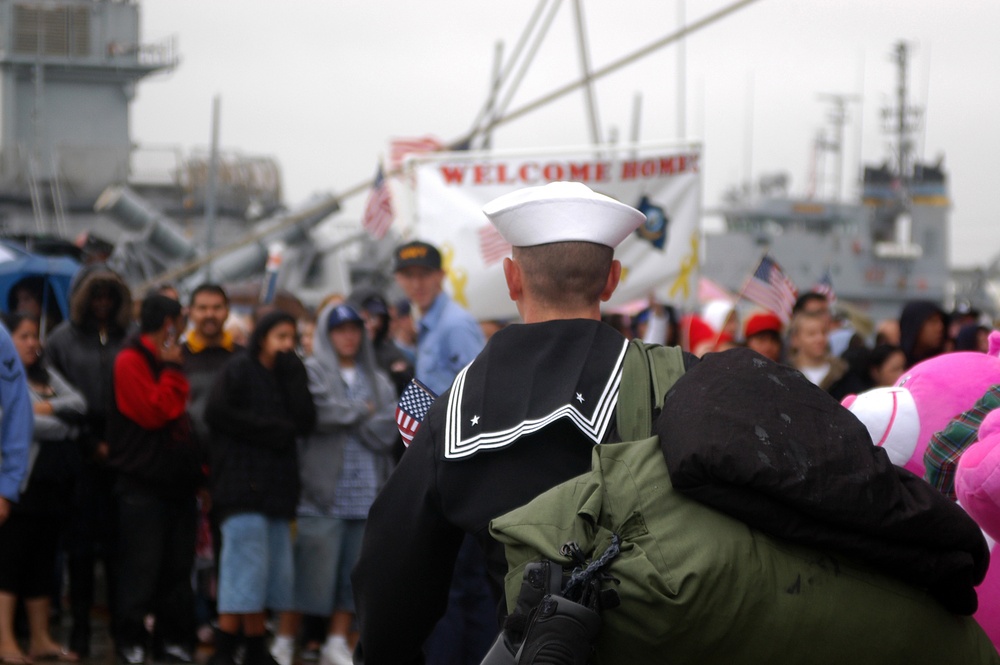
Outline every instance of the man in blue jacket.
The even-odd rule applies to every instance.
[[[414,241],[396,248],[394,270],[396,281],[408,299],[419,311],[415,377],[436,394],[440,395],[449,389],[456,375],[477,356],[484,346],[485,339],[476,320],[443,290],[445,275],[439,250],[431,244]],[[485,561],[480,550],[469,537],[461,548],[451,586],[448,610],[426,644],[428,665],[452,665],[456,663],[478,663],[489,647],[495,634],[495,599],[489,587],[485,572]]]
[[[440,253],[435,246],[415,240],[396,249],[394,270],[396,281],[408,299],[419,311],[416,369],[416,378],[438,395],[448,389],[458,372],[475,358],[484,346],[485,340],[476,320],[442,290],[445,277]]]

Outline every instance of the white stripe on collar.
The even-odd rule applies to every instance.
[[[446,413],[444,454],[446,459],[458,459],[470,456],[480,450],[496,449],[508,446],[521,437],[533,433],[562,418],[569,418],[576,428],[596,444],[603,441],[616,406],[622,373],[623,362],[628,345],[626,339],[608,381],[603,389],[592,416],[588,418],[570,403],[561,406],[550,413],[539,418],[526,420],[508,429],[495,432],[482,432],[463,440],[461,436],[461,408],[466,376],[471,364],[465,367],[456,377],[450,393]]]

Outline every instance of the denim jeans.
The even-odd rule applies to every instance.
[[[222,544],[219,569],[218,612],[228,614],[244,614],[262,612],[266,609],[284,611],[293,609],[294,570],[290,522],[286,519],[269,517],[258,513],[239,513],[225,518],[221,525]]]

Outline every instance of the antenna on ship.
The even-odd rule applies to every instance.
[[[896,106],[882,109],[882,116],[888,133],[896,137],[897,174],[904,187],[912,175],[912,153],[914,146],[911,136],[918,126],[922,112],[920,108],[909,105],[908,100],[907,78],[909,47],[905,42],[899,41],[890,57],[897,65],[897,83]]]
[[[925,247],[913,241],[919,228],[926,227],[926,221],[914,220],[914,196],[918,198],[921,208],[931,207],[940,210],[947,204],[944,176],[939,168],[929,169],[915,162],[913,133],[918,129],[922,115],[922,109],[909,105],[907,79],[910,47],[906,42],[900,41],[895,45],[890,58],[897,66],[896,105],[883,108],[881,113],[884,130],[896,143],[889,148],[896,158],[895,169],[887,164],[879,169],[865,169],[864,200],[875,206],[875,253],[878,258],[908,261],[908,265],[923,256]],[[942,238],[936,242],[928,244],[928,250],[945,251],[947,239]],[[920,216],[925,219],[928,213],[922,212]],[[906,285],[905,274],[900,284]]]
[[[833,200],[841,201],[843,173],[844,149],[844,129],[848,120],[847,105],[852,102],[859,102],[861,98],[857,95],[822,93],[818,95],[819,99],[831,103],[827,118],[832,129],[832,135],[828,138],[823,134],[817,139],[816,158],[822,161],[824,152],[833,153],[835,158],[834,167],[834,191]]]

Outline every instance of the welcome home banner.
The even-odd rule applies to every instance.
[[[453,297],[480,319],[517,319],[517,312],[506,291],[501,264],[509,249],[480,211],[485,203],[512,190],[562,180],[579,181],[600,192],[646,212],[648,222],[618,246],[615,257],[623,263],[623,279],[609,307],[645,299],[654,291],[660,301],[681,305],[696,304],[701,175],[701,150],[697,144],[674,145],[614,146],[595,148],[509,153],[435,153],[405,160],[402,179],[395,183],[398,193],[397,221],[408,238],[429,241],[441,249],[447,274],[446,287]]]

